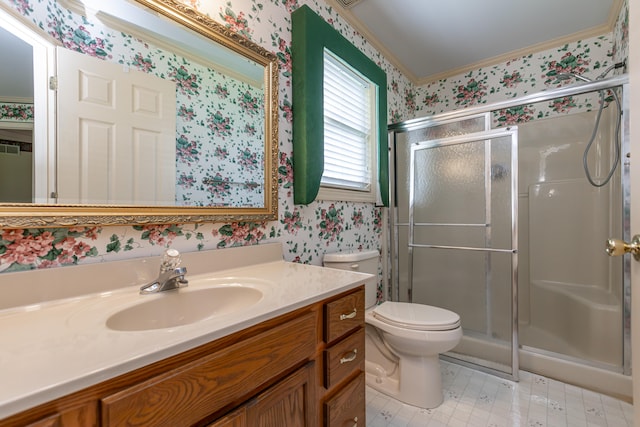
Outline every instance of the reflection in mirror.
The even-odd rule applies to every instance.
[[[39,36],[56,46],[57,97],[56,108],[19,125],[34,127],[33,155],[46,163],[43,168],[20,168],[21,174],[33,177],[33,183],[21,178],[24,189],[19,197],[2,188],[0,192],[0,216],[19,211],[17,202],[51,203],[52,207],[65,205],[65,215],[70,216],[68,205],[82,210],[77,213],[95,212],[91,205],[117,223],[154,222],[140,206],[154,206],[169,215],[180,215],[173,206],[189,208],[187,221],[205,220],[198,214],[231,217],[237,212],[244,218],[274,218],[277,202],[276,164],[277,154],[276,108],[277,104],[275,56],[175,0],[137,0],[149,8],[124,0],[99,1],[47,0],[47,7],[54,12],[43,18],[29,17],[31,26],[49,30]],[[0,147],[19,147],[26,158],[30,148],[24,136],[7,138],[0,120]],[[127,220],[112,213],[116,206],[146,217]],[[0,106],[5,97],[5,77],[12,74],[27,75],[14,69],[13,73],[1,73]],[[54,117],[58,134],[47,139],[47,124]],[[30,98],[7,93],[16,112],[17,101]],[[27,58],[31,45],[22,42]],[[1,45],[20,46],[19,40]],[[10,156],[0,148],[0,158]]]
[[[33,160],[32,156],[33,148],[33,49],[31,45],[5,29],[0,28],[0,58],[11,58],[11,61],[0,61],[0,202],[23,202],[30,203],[33,199],[32,188]]]

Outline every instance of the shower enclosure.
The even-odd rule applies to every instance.
[[[629,260],[608,257],[603,248],[608,237],[628,238],[628,167],[623,156],[620,166],[614,164],[620,153],[628,153],[627,128],[613,99],[613,90],[625,109],[626,76],[554,89],[501,103],[419,119],[390,126],[389,138],[393,170],[392,196],[396,203],[392,215],[392,299],[436,305],[459,313],[465,335],[460,345],[444,357],[516,380],[520,368],[596,389],[620,393],[620,383],[630,387],[630,305]],[[523,106],[538,111],[550,101],[572,95],[592,98],[592,110],[573,114],[556,114],[512,126],[503,126],[499,112]],[[607,184],[594,187],[585,176],[586,167],[594,184],[602,184],[613,165],[618,166]],[[606,106],[599,115],[599,93],[606,94]]]

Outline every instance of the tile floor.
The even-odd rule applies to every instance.
[[[524,371],[518,383],[442,361],[444,403],[438,408],[426,410],[403,404],[368,387],[366,391],[367,405],[367,427],[407,426],[414,427],[516,427],[576,427],[580,426],[633,427],[632,404]]]

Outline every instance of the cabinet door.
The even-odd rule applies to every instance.
[[[96,403],[90,403],[68,409],[62,410],[58,413],[31,423],[26,423],[20,421],[5,423],[0,422],[0,425],[5,426],[38,427],[98,427],[97,414],[97,408]]]
[[[180,425],[192,425],[210,416],[224,407],[254,395],[256,387],[273,382],[314,355],[317,319],[315,313],[306,313],[288,322],[189,363],[139,384],[122,390],[102,399],[102,426],[107,427],[136,426],[172,427]]]
[[[362,426],[366,425],[365,415],[366,411],[365,402],[365,373],[361,372],[360,374],[328,400],[324,404],[325,427]]]
[[[26,427],[61,427],[60,415],[56,414],[46,418],[27,425]]]
[[[246,407],[242,405],[242,407],[229,414],[209,425],[207,427],[247,427],[246,411]]]
[[[295,427],[312,426],[317,418],[316,411],[316,397],[315,393],[316,387],[314,379],[314,361],[309,363],[260,395],[247,404],[247,425],[253,427]]]

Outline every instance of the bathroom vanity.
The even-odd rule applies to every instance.
[[[280,244],[184,254],[184,266],[194,273],[188,275],[189,287],[150,297],[156,300],[177,301],[178,293],[196,292],[199,297],[208,295],[211,288],[251,287],[262,294],[261,299],[247,306],[228,300],[234,310],[210,315],[175,326],[154,329],[153,324],[129,316],[129,325],[106,326],[109,320],[128,310],[141,318],[148,317],[148,309],[138,310],[143,304],[153,307],[156,303],[137,293],[138,286],[109,290],[0,310],[0,336],[4,347],[15,351],[0,354],[3,387],[0,391],[0,426],[223,426],[304,426],[365,425],[364,336],[364,291],[361,283],[370,275],[283,262]],[[7,286],[7,278],[34,276],[32,283],[37,289],[41,272],[0,274],[0,286]],[[150,258],[147,265],[137,265],[137,277],[144,276],[157,266]],[[97,277],[95,270],[99,265],[67,268],[50,274],[63,274],[65,270],[84,269]],[[18,331],[5,333],[10,322]],[[108,262],[110,270],[123,266]],[[37,329],[49,326],[48,335]],[[35,336],[26,339],[29,327]],[[215,269],[217,264],[232,268]]]

